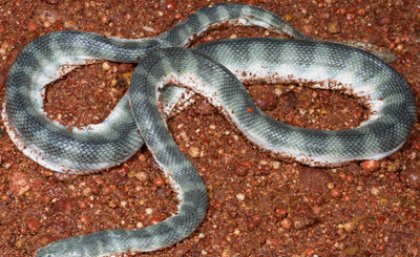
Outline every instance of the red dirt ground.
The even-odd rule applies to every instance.
[[[172,247],[153,253],[135,256],[291,256],[295,257],[320,256],[419,256],[420,230],[419,190],[420,186],[419,135],[420,124],[417,123],[409,140],[400,151],[380,161],[354,162],[339,168],[310,168],[294,162],[287,162],[272,157],[245,140],[216,110],[199,96],[195,104],[169,121],[169,126],[180,148],[189,155],[206,183],[210,198],[208,213],[202,225],[187,239]],[[37,249],[54,240],[104,229],[119,228],[135,229],[157,222],[172,214],[176,209],[177,202],[174,193],[145,147],[126,163],[98,174],[85,176],[58,176],[33,162],[21,153],[12,143],[0,121],[0,256],[32,256]],[[199,8],[222,1],[73,1],[61,0],[31,1],[0,1],[0,99],[4,99],[7,73],[21,48],[34,39],[48,32],[67,29],[74,29],[127,38],[151,37],[163,32]],[[391,49],[397,57],[397,61],[392,64],[407,80],[415,93],[418,107],[420,91],[419,66],[419,8],[415,1],[316,1],[288,0],[272,1],[236,1],[261,6],[278,14],[307,35],[315,38],[341,41],[352,40],[371,43]],[[72,127],[102,121],[126,90],[133,65],[105,63],[80,68],[48,88],[46,110],[52,118]],[[334,129],[354,127],[366,118],[367,112],[357,100],[335,92],[314,90],[296,85],[274,85],[254,84],[249,86],[249,91],[260,107],[277,119],[297,126]],[[233,28],[222,27],[206,34],[195,43],[229,37],[256,36],[276,36],[261,29],[237,27]]]

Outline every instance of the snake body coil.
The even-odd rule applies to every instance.
[[[37,257],[91,257],[104,256],[125,252],[143,252],[156,250],[176,243],[191,234],[204,218],[207,206],[207,194],[204,184],[193,166],[177,147],[165,125],[163,116],[156,107],[160,96],[165,104],[164,109],[168,114],[177,102],[184,101],[185,88],[170,87],[160,93],[166,84],[175,83],[203,95],[214,105],[220,108],[227,118],[238,127],[246,137],[260,147],[309,165],[334,165],[353,160],[382,158],[398,150],[405,141],[414,122],[415,110],[412,94],[404,79],[391,67],[375,56],[355,48],[338,44],[309,40],[271,13],[255,7],[233,4],[226,4],[202,9],[191,15],[187,21],[153,39],[129,40],[102,37],[96,34],[68,31],[48,34],[34,41],[24,48],[11,69],[7,83],[7,96],[2,115],[8,132],[15,144],[29,157],[47,168],[60,172],[83,172],[99,170],[119,164],[131,156],[145,142],[177,192],[180,200],[177,214],[157,224],[138,230],[109,230],[69,238],[51,243],[37,252]],[[319,82],[317,88],[339,88],[366,99],[373,112],[370,118],[355,129],[324,131],[293,127],[271,119],[255,106],[240,81],[263,79],[272,83],[291,79]],[[121,62],[140,63],[135,70],[129,90],[109,116],[103,123],[70,132],[63,126],[48,119],[42,109],[42,96],[45,85],[59,78],[71,69],[67,65],[83,64],[91,60],[107,60]],[[261,26],[273,30],[286,33],[296,39],[249,38],[222,40],[200,45],[191,49],[179,48],[187,44],[192,36],[201,33],[211,25],[234,20],[240,24]],[[324,81],[337,81],[341,83],[329,84]]]

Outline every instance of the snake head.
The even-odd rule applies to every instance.
[[[83,253],[82,246],[79,241],[77,237],[72,237],[64,240],[61,240],[53,242],[38,250],[35,256],[36,257],[86,257]]]

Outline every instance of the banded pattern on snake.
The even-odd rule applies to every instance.
[[[111,230],[73,237],[51,243],[37,252],[37,257],[88,256],[95,257],[127,252],[143,252],[155,250],[172,245],[191,234],[201,222],[205,215],[207,206],[207,194],[204,184],[193,166],[177,147],[165,125],[163,116],[156,105],[160,96],[165,104],[164,110],[169,114],[176,103],[189,99],[184,88],[170,87],[160,91],[169,83],[174,83],[203,95],[214,105],[220,108],[227,118],[238,127],[246,137],[260,147],[310,165],[334,165],[353,160],[382,158],[397,150],[405,141],[415,120],[415,109],[412,94],[404,79],[391,67],[375,56],[355,48],[339,44],[309,40],[273,14],[260,8],[235,4],[224,4],[199,10],[182,23],[155,38],[134,40],[107,38],[91,33],[66,31],[48,34],[34,41],[24,48],[13,65],[8,77],[6,102],[2,114],[7,130],[14,143],[29,157],[44,166],[55,171],[77,173],[101,170],[121,163],[132,155],[145,142],[177,192],[180,201],[177,214],[157,224],[138,230]],[[280,123],[270,118],[255,106],[240,81],[263,79],[273,83],[287,80],[291,78],[319,82],[318,87],[329,87],[340,88],[366,99],[374,113],[368,120],[355,129],[332,131],[326,131],[298,128]],[[64,66],[85,64],[91,60],[107,60],[121,62],[140,63],[135,70],[129,90],[106,120],[101,124],[70,132],[63,126],[46,118],[42,110],[42,97],[45,85],[59,78],[75,66]],[[296,39],[261,39],[251,38],[222,40],[196,46],[192,49],[179,48],[188,44],[193,36],[201,33],[211,25],[231,20],[244,25],[254,25],[290,35]],[[326,81],[340,81],[337,84],[320,83]]]

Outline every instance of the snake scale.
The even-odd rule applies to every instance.
[[[128,252],[148,252],[172,245],[189,236],[203,220],[207,207],[207,192],[200,176],[185,155],[178,149],[165,124],[165,117],[158,107],[159,98],[167,115],[171,115],[176,104],[188,105],[188,89],[203,95],[227,117],[251,141],[262,148],[312,166],[323,165],[334,165],[353,160],[380,159],[398,150],[405,141],[415,120],[415,109],[412,93],[402,76],[379,58],[359,49],[340,44],[310,40],[269,11],[256,7],[237,4],[223,4],[201,9],[190,15],[187,20],[154,38],[142,39],[124,39],[105,37],[92,33],[73,31],[64,31],[47,34],[33,41],[22,50],[9,72],[5,102],[2,113],[3,120],[12,141],[30,158],[49,169],[59,172],[84,173],[105,169],[124,162],[145,143],[171,183],[179,198],[178,213],[161,222],[138,230],[108,230],[80,236],[76,236],[53,242],[37,251],[36,257],[96,257]],[[340,89],[365,99],[373,114],[357,128],[333,131],[298,128],[278,122],[264,114],[253,102],[240,82],[260,79],[274,83],[294,80],[315,82],[317,88]],[[139,63],[134,71],[130,88],[103,123],[69,131],[64,126],[47,118],[43,110],[43,97],[46,85],[58,79],[77,66],[98,60],[132,63]],[[194,36],[199,35],[211,26],[225,22],[263,27],[272,31],[285,33],[295,39],[253,38],[228,39],[202,44],[189,49],[184,48]],[[181,87],[164,87],[170,83]]]

